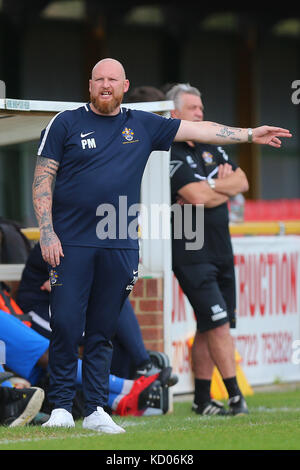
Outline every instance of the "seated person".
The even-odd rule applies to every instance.
[[[0,425],[11,427],[20,426],[31,423],[41,408],[44,398],[44,392],[42,389],[35,387],[16,389],[11,386],[7,387],[2,385],[5,383],[1,380],[4,378],[7,379],[10,374],[4,371],[0,364],[0,420]]]
[[[16,317],[0,309],[0,339],[5,343],[6,349],[6,365],[8,369],[28,380],[31,385],[38,385],[42,383],[47,371],[48,363],[48,354],[49,340],[35,331]],[[109,401],[108,405],[112,413],[124,415],[132,415],[139,416],[143,414],[151,414],[150,408],[160,409],[162,414],[168,411],[168,402],[164,401],[164,392],[167,387],[171,372],[171,367],[166,367],[161,371],[147,377],[143,376],[135,380],[129,380],[110,375],[109,386]],[[77,383],[79,390],[82,382],[82,361],[78,359]]]

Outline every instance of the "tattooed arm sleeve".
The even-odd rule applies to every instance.
[[[40,231],[40,242],[42,253],[44,260],[53,266],[59,264],[59,259],[62,255],[62,251],[60,242],[54,231],[52,221],[52,189],[59,165],[57,161],[40,156],[37,159],[34,177],[33,186],[33,204]]]

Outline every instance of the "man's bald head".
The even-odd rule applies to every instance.
[[[102,59],[96,63],[92,70],[91,76],[93,79],[99,70],[101,71],[104,66],[106,68],[109,67],[116,73],[119,73],[121,77],[125,80],[126,79],[126,75],[125,70],[123,66],[118,60],[111,58],[106,58]]]

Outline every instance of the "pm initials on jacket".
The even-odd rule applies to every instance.
[[[96,148],[96,143],[95,138],[88,138],[86,139],[81,139],[82,150],[83,149],[84,151],[87,147],[89,149],[93,148]]]

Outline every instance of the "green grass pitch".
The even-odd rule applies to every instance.
[[[174,412],[164,416],[142,417],[114,417],[116,422],[126,428],[126,433],[117,435],[107,435],[83,429],[81,420],[76,422],[76,427],[72,429],[51,429],[38,426],[30,426],[15,428],[0,427],[0,450],[104,450],[108,451],[129,450],[265,450],[300,450],[300,386],[296,389],[282,392],[259,392],[247,398],[250,414],[246,416],[236,417],[204,417],[198,416],[191,412],[191,402],[174,402]]]

